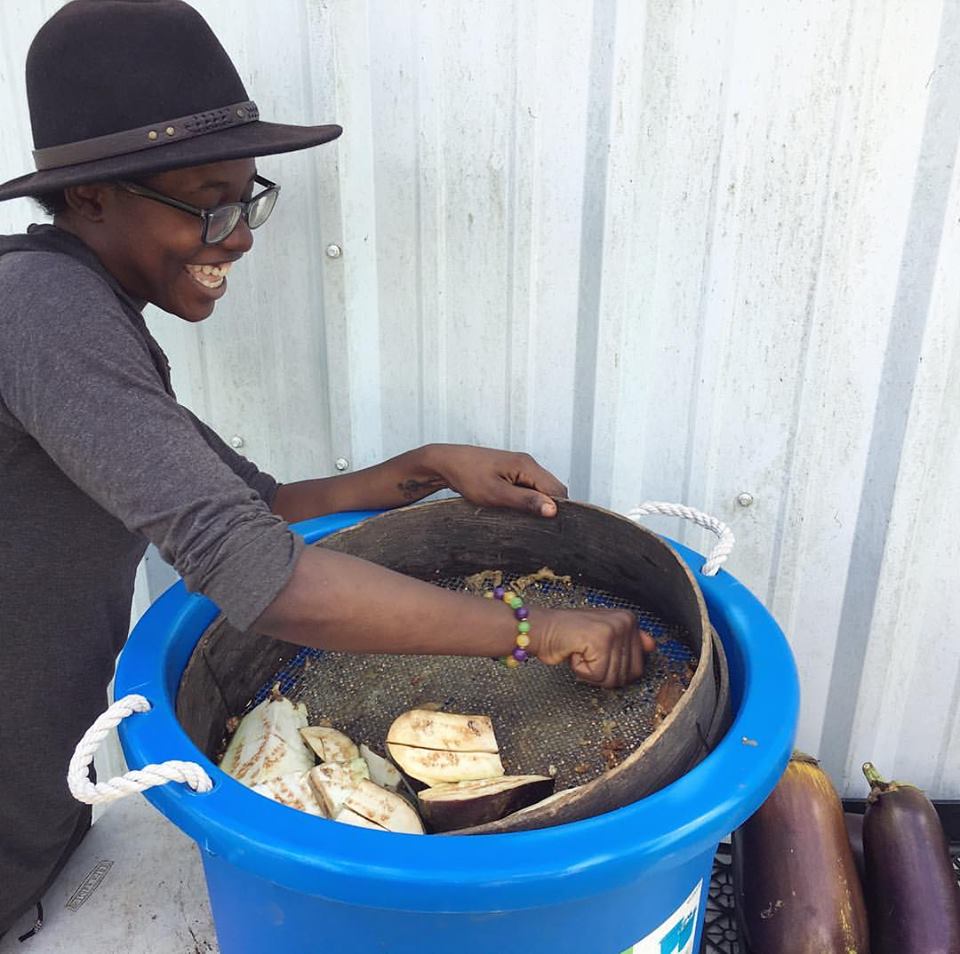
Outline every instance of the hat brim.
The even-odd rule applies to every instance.
[[[338,124],[306,127],[257,121],[175,143],[170,143],[115,157],[28,174],[0,184],[0,201],[25,196],[34,196],[81,184],[142,176],[181,168],[228,160],[273,155],[305,149],[336,139],[343,130]]]

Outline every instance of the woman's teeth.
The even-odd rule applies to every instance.
[[[231,267],[232,263],[226,262],[218,265],[196,265],[192,264],[186,265],[186,269],[193,279],[205,287],[213,289],[220,287]]]

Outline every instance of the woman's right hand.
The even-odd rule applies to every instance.
[[[655,642],[648,633],[639,629],[634,614],[626,609],[597,609],[584,610],[555,610],[537,609],[531,620],[537,630],[536,656],[544,663],[555,664],[567,661],[577,678],[587,683],[605,688],[614,688],[628,684],[642,676],[646,655],[655,649]]]

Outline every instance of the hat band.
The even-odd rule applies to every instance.
[[[191,115],[134,129],[70,143],[33,150],[36,169],[42,171],[115,157],[177,142],[257,121],[259,117],[258,106],[252,101],[246,101]]]

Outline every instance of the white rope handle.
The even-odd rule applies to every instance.
[[[630,511],[625,515],[635,521],[644,516],[656,514],[681,517],[715,533],[720,539],[714,547],[700,572],[707,576],[714,576],[722,564],[726,561],[733,549],[735,542],[734,534],[727,524],[698,510],[683,505],[652,501],[647,501]]]
[[[117,701],[98,717],[77,745],[68,769],[67,783],[74,798],[87,804],[106,803],[172,781],[183,782],[199,793],[212,790],[212,781],[204,769],[197,763],[172,760],[159,764],[152,764],[105,782],[94,784],[90,781],[89,771],[94,755],[107,734],[125,718],[136,712],[145,712],[151,709],[149,701],[142,695],[130,694]]]

